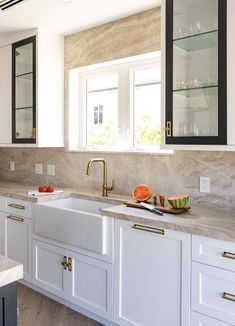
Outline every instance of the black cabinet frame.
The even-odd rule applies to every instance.
[[[173,122],[173,4],[174,0],[166,0],[166,19],[165,23],[166,31],[166,49],[165,86],[165,107],[166,113],[165,120],[165,125],[169,127],[166,122],[171,122],[171,130],[165,133],[165,143],[179,145],[183,144],[194,145],[227,145],[227,0],[214,0],[218,2],[218,10],[219,14],[218,21],[218,82],[219,80],[218,89],[218,136],[209,136],[173,137],[173,131],[174,127]]]
[[[37,143],[36,142],[36,36],[33,36],[26,39],[17,42],[13,44],[12,45],[12,143],[25,144]],[[18,47],[29,44],[32,43],[33,45],[33,77],[32,75],[33,81],[33,92],[32,96],[33,102],[33,131],[32,129],[33,137],[31,138],[24,138],[20,139],[16,137],[16,82],[16,65],[15,58],[16,52]]]

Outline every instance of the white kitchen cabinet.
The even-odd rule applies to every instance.
[[[1,211],[8,213],[10,215],[16,215],[18,216],[31,218],[33,214],[33,205],[30,201],[26,201],[9,197],[1,197],[0,199]]]
[[[0,129],[0,144],[11,144],[11,47],[9,44],[8,46],[0,47],[0,106],[1,110]]]
[[[44,28],[39,28],[22,32],[9,34],[0,40],[0,47],[4,48],[0,53],[0,69],[1,73],[0,80],[0,106],[4,108],[1,115],[0,130],[0,146],[25,147],[64,147],[64,54],[64,37]],[[11,53],[12,44],[23,41],[36,35],[35,54],[35,68],[34,93],[33,100],[28,88],[25,89],[26,94],[22,91],[17,96],[17,92],[13,92],[12,85]],[[20,99],[23,95],[25,103],[31,102],[30,108],[17,107],[17,116],[18,118],[12,121],[12,98],[19,97]],[[12,123],[17,120],[20,130],[14,129],[14,136],[12,140]],[[19,75],[21,82],[21,87],[23,82],[29,84],[28,80]],[[27,138],[25,135],[25,120],[27,124]],[[25,119],[25,109],[28,109],[27,119]],[[32,118],[31,105],[33,108],[33,120]],[[28,132],[29,127],[31,128],[32,123],[32,131]]]
[[[68,278],[66,278],[67,274],[67,268],[65,269],[63,268],[62,263],[64,261],[64,257],[66,257],[67,252],[62,248],[54,246],[38,241],[33,240],[33,283],[45,290],[56,295],[65,299],[68,297]]]
[[[114,302],[114,319],[117,324],[123,326],[189,326],[190,320],[190,235],[178,232],[159,229],[124,221],[115,220],[115,249]]]
[[[73,253],[70,253],[70,257],[72,261],[72,269],[70,274],[69,289],[69,301],[98,315],[107,319],[112,319],[113,307],[113,265],[105,262],[82,255]]]
[[[193,235],[192,238],[192,260],[198,262],[228,270],[235,272],[235,243],[230,242],[226,241],[199,236]]]
[[[192,308],[193,310],[232,325],[235,325],[235,272],[228,271],[224,269],[218,268],[204,264],[193,262],[192,265]]]
[[[33,263],[33,283],[45,290],[54,294],[72,303],[100,316],[108,319],[112,319],[113,300],[112,289],[113,287],[112,280],[113,265],[84,255],[74,253],[74,252],[52,245],[40,241],[34,240],[33,243],[34,258]],[[62,264],[64,262],[64,269]]]
[[[189,326],[230,326],[230,325],[217,320],[206,316],[195,312],[192,312],[191,315],[191,325]]]
[[[18,262],[23,264],[24,276],[24,280],[29,281],[31,280],[31,238],[32,236],[31,219],[14,215],[8,215],[5,219],[5,253],[6,257],[10,258]]]
[[[37,41],[37,89],[37,104],[36,131],[37,147],[64,147],[64,67],[64,38],[62,35],[56,34],[47,29],[39,28],[36,33]]]

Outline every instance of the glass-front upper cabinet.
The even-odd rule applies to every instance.
[[[227,94],[226,59],[226,0],[166,0],[166,118],[166,144],[227,144],[227,107],[226,98]]]
[[[36,143],[36,39],[34,36],[12,44],[12,143]]]

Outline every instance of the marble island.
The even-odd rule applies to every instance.
[[[3,256],[0,256],[0,287],[2,287],[14,282],[18,281],[19,279],[23,278],[23,265],[14,261]]]
[[[17,325],[17,298],[16,281],[17,281],[23,278],[23,265],[3,256],[0,256],[0,305],[1,317],[0,324],[3,326],[10,326]]]

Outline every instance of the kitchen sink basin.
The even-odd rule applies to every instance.
[[[111,229],[110,225],[111,219],[101,215],[100,210],[101,209],[113,206],[113,204],[105,203],[101,201],[78,198],[71,198],[73,197],[35,204],[34,234],[44,237],[86,250],[104,255],[107,251],[107,245],[108,233]]]
[[[53,207],[67,210],[71,210],[80,211],[93,214],[98,214],[99,216],[101,208],[106,208],[114,205],[112,205],[99,201],[77,198],[70,197],[70,198],[61,199],[43,203],[44,206]]]

